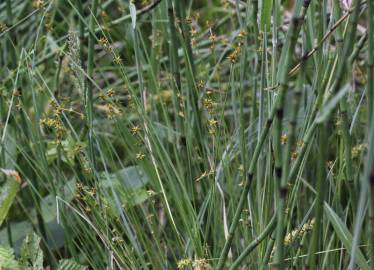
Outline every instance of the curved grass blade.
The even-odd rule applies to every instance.
[[[347,250],[350,255],[352,251],[352,242],[353,238],[352,235],[344,223],[330,206],[325,202],[324,207],[324,211],[327,217],[331,223],[338,237],[343,244]],[[369,266],[364,256],[361,251],[357,249],[356,252],[357,263],[361,269],[365,270],[369,270]]]

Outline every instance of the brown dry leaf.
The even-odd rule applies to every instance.
[[[6,175],[7,176],[13,176],[18,183],[21,184],[22,180],[18,172],[14,170],[10,169],[6,169],[0,168],[0,171]]]

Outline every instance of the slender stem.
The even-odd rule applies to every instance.
[[[370,172],[369,179],[369,216],[368,214],[369,220],[368,224],[369,232],[369,243],[370,265],[370,269],[374,270],[374,170]]]
[[[95,168],[95,158],[94,149],[93,126],[93,90],[94,86],[91,80],[93,79],[94,71],[94,50],[95,38],[94,33],[95,17],[97,12],[98,4],[98,0],[93,0],[91,8],[91,11],[89,23],[89,27],[90,33],[88,41],[88,50],[87,73],[88,77],[87,84],[87,89],[85,99],[86,97],[86,112],[88,131],[89,156],[92,168]]]
[[[315,210],[315,224],[313,227],[313,232],[309,254],[310,255],[309,260],[309,265],[310,269],[317,269],[316,257],[316,253],[318,249],[318,243],[321,237],[321,231],[320,231],[322,223],[323,200],[325,192],[324,184],[326,176],[325,171],[326,166],[327,142],[326,130],[328,129],[327,124],[323,124],[318,126],[318,130],[319,136],[318,140],[319,150],[318,166],[317,175],[317,185],[316,190],[317,194]]]
[[[351,138],[349,130],[348,108],[348,104],[346,99],[342,99],[340,102],[340,118],[342,123],[340,127],[341,127],[344,149],[345,164],[346,172],[346,179],[349,186],[348,188],[350,200],[352,203],[353,208],[355,208],[356,198],[354,191],[351,187],[353,187],[353,164],[351,155],[352,149],[351,144]],[[340,30],[337,30],[335,36],[336,34],[335,40],[343,40],[342,34]],[[339,53],[341,53],[342,47],[338,45]],[[339,17],[341,15],[338,9],[336,12]],[[359,44],[360,42],[356,43]]]
[[[77,0],[77,9],[80,14],[79,15],[79,41],[80,39],[79,46],[79,50],[81,66],[84,71],[85,68],[85,63],[84,50],[84,46],[85,36],[84,38],[85,23],[83,19],[83,9],[82,0]]]
[[[171,61],[171,69],[174,76],[174,79],[178,90],[180,90],[181,84],[181,78],[179,65],[178,60],[178,46],[176,33],[177,31],[175,25],[175,18],[172,4],[172,0],[169,0],[168,3],[169,26],[170,36],[170,41]]]
[[[263,32],[262,35],[262,40],[263,40],[262,44],[262,48],[261,53],[262,51],[261,64],[261,74],[260,78],[261,82],[260,88],[259,99],[260,99],[259,106],[259,114],[258,129],[260,130],[263,125],[264,111],[264,93],[266,78],[265,70],[266,66],[266,40],[267,42],[266,36],[267,32]]]
[[[265,239],[268,235],[272,233],[275,228],[276,224],[276,214],[274,214],[267,226],[265,228],[263,232],[259,234],[259,236],[254,239],[246,248],[242,253],[234,262],[231,266],[230,269],[231,270],[237,269],[241,264],[246,257]]]
[[[226,259],[232,243],[235,231],[237,227],[240,217],[242,211],[244,207],[249,190],[251,181],[252,181],[254,172],[260,152],[261,152],[263,144],[268,133],[276,113],[281,111],[279,103],[280,103],[284,94],[282,91],[286,91],[286,81],[288,73],[289,65],[289,60],[287,65],[283,67],[286,71],[283,72],[282,77],[283,87],[281,86],[274,105],[271,110],[270,115],[263,128],[261,134],[254,151],[250,164],[246,179],[244,184],[244,188],[241,194],[238,205],[235,212],[232,222],[229,229],[229,233],[227,238],[223,249],[222,249],[216,269],[221,270],[224,268]],[[293,45],[297,44],[296,43],[296,39],[299,28],[300,30],[299,24],[302,20],[299,18],[294,20],[293,27],[290,28],[288,38],[291,38]],[[309,0],[305,0],[303,9],[302,14],[306,14],[305,13],[309,5]],[[294,47],[290,46],[286,53],[293,50]]]
[[[346,64],[352,51],[353,46],[356,35],[358,20],[360,11],[359,9],[361,0],[355,0],[352,2],[353,12],[349,21],[348,27],[349,27],[348,31],[344,37],[344,44],[341,52],[339,55],[335,79],[335,83],[332,87],[331,93],[335,93],[339,90],[341,85],[344,80],[344,77],[347,66]]]
[[[270,129],[275,113],[274,106],[271,115],[265,124],[262,130],[260,138],[255,148],[251,161],[244,186],[244,188],[241,194],[238,205],[235,212],[232,222],[230,226],[228,235],[223,249],[222,250],[218,264],[216,269],[220,270],[224,268],[224,265],[234,237],[234,233],[238,224],[242,210],[246,201],[248,192],[249,192],[250,184],[253,178],[253,175],[256,164],[264,142]]]
[[[356,9],[352,8],[348,10],[348,12],[338,19],[336,22],[330,29],[323,37],[313,49],[307,53],[306,57],[308,58],[310,57],[320,49],[320,48],[325,42],[338,28],[350,15],[350,14]],[[290,74],[293,75],[297,72],[301,65],[301,62],[300,62],[291,69]]]
[[[373,110],[374,102],[374,1],[368,1],[368,15],[367,19],[368,25],[368,79],[367,91],[368,109],[368,117],[370,125],[369,124],[369,129],[373,130],[374,124],[374,108]],[[369,243],[370,265],[370,269],[374,270],[374,171],[372,171],[369,176],[369,220],[368,224],[369,232]],[[368,147],[373,147],[373,145]]]
[[[194,75],[195,73],[195,67],[192,50],[191,41],[191,35],[189,31],[188,26],[186,21],[185,6],[184,0],[176,0],[175,3],[176,9],[176,13],[180,22],[182,31],[182,34],[185,41],[187,52],[187,56],[191,66],[192,72]]]
[[[284,225],[286,200],[288,191],[287,185],[289,165],[291,156],[291,145],[289,144],[289,151],[282,165],[282,151],[281,146],[282,126],[282,122],[284,111],[284,106],[286,94],[288,87],[288,74],[290,66],[291,57],[295,47],[299,31],[304,19],[308,7],[310,3],[309,1],[305,1],[303,7],[302,12],[300,17],[294,16],[289,30],[291,34],[290,39],[290,43],[284,63],[284,68],[280,76],[280,86],[279,93],[276,105],[276,114],[274,126],[274,139],[273,146],[274,144],[275,167],[275,183],[279,186],[278,197],[277,225],[276,238],[275,268],[284,269],[283,260],[284,262],[284,238],[285,230]],[[291,130],[290,134],[292,137],[294,132],[297,109],[298,102],[293,104],[293,108],[292,115],[295,119],[291,120]],[[298,100],[299,93],[294,97]]]
[[[14,31],[10,31],[7,35],[7,39],[5,43],[5,51],[9,53],[10,57],[5,57],[6,61],[10,61],[8,62],[10,68],[16,68],[17,66],[17,62],[16,47],[12,44],[16,42],[15,37],[16,36],[12,34],[13,32]],[[6,18],[7,28],[11,28],[13,24],[13,16],[11,0],[6,0]]]
[[[291,107],[289,126],[288,138],[287,142],[286,151],[284,152],[282,168],[282,175],[281,179],[280,190],[287,190],[290,169],[291,159],[292,154],[294,145],[296,138],[296,132],[297,118],[301,96],[302,92],[304,72],[300,72],[295,91],[294,92]],[[283,234],[282,239],[282,246],[284,242],[284,236],[285,224],[280,224],[277,229],[277,235],[279,232]],[[282,216],[277,218],[282,222],[284,221],[284,210],[283,208],[283,212],[278,212],[278,215]],[[285,207],[286,203],[285,198],[280,197],[281,201],[280,206],[284,208]]]
[[[252,102],[251,107],[251,117],[253,121],[255,118],[256,106],[257,108],[256,100],[258,84],[257,81],[257,76],[259,68],[258,59],[259,57],[257,52],[256,54],[254,67],[253,84]],[[258,0],[252,0],[252,15],[251,13],[252,21],[252,30],[254,33],[254,40],[255,48],[256,52],[259,47],[259,29],[257,20],[258,12]]]
[[[263,270],[268,269],[267,265],[268,265],[271,255],[272,254],[275,241],[274,235],[276,234],[274,233],[273,232],[271,236],[267,246],[264,257],[261,267],[261,270]]]
[[[373,1],[367,1],[368,9],[368,15],[367,19],[368,29],[368,63],[367,61],[368,77],[367,97],[368,103],[367,105],[368,109],[368,115],[369,123],[371,123],[372,122],[374,101],[374,5]]]

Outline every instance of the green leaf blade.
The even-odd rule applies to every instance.
[[[338,237],[343,244],[347,250],[349,254],[352,254],[352,242],[353,240],[352,235],[349,231],[345,224],[328,204],[325,202],[324,206],[324,210],[326,215],[328,219],[331,223]],[[364,256],[361,251],[358,249],[356,251],[357,263],[361,269],[365,270],[369,270],[370,269],[368,264]]]
[[[0,226],[1,226],[7,215],[10,209],[10,208],[14,201],[19,190],[20,184],[12,177],[8,177],[7,181],[5,183],[1,188],[0,199]]]
[[[263,32],[267,32],[270,30],[271,22],[271,16],[272,4],[272,0],[264,0],[262,1],[261,16],[261,29]]]

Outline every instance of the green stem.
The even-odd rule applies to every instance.
[[[370,269],[374,270],[374,170],[370,173],[369,178],[369,214],[368,216],[369,220],[368,224],[369,232],[369,245]]]
[[[287,185],[289,166],[291,155],[291,149],[292,145],[289,144],[289,152],[285,152],[287,156],[282,165],[282,151],[281,147],[282,125],[286,92],[288,88],[288,75],[292,54],[296,45],[298,34],[301,26],[304,20],[305,14],[310,2],[304,2],[303,10],[300,17],[294,16],[289,30],[291,34],[290,39],[290,43],[285,60],[283,69],[280,75],[280,87],[276,105],[276,116],[274,126],[274,140],[275,172],[275,183],[279,186],[278,197],[277,227],[276,234],[276,239],[275,268],[284,269],[284,238],[285,230],[284,226],[285,212],[285,208],[288,190]],[[293,103],[292,117],[296,118],[291,121],[291,130],[290,135],[293,137],[295,126],[298,104],[297,103]],[[299,99],[299,93],[294,98]]]
[[[321,236],[322,215],[323,211],[323,200],[325,192],[325,181],[326,177],[325,170],[326,166],[327,144],[327,140],[326,131],[328,127],[327,124],[323,124],[318,126],[319,138],[318,137],[319,153],[318,163],[317,178],[317,183],[316,190],[317,194],[315,210],[315,224],[313,227],[313,232],[309,254],[309,265],[310,269],[317,269],[316,254]]]
[[[261,266],[261,270],[269,269],[268,268],[268,264],[273,251],[275,240],[274,236],[275,234],[274,232],[271,236],[266,249],[263,261]]]
[[[257,52],[257,51],[259,47],[259,29],[257,20],[258,12],[258,0],[252,0],[252,15],[251,13],[252,21],[252,30],[254,33],[254,41],[256,54],[255,59],[255,63],[253,79],[253,91],[252,95],[251,114],[251,120],[255,120],[256,110],[257,105],[256,102],[257,90],[258,86],[257,79],[257,75],[259,71],[259,67],[260,67],[258,63],[259,56]]]
[[[82,0],[77,0],[77,9],[79,13],[79,41],[80,39],[79,46],[79,50],[81,66],[84,71],[85,68],[85,63],[84,50],[85,32],[84,34],[85,27],[85,23],[83,19],[83,9]]]
[[[286,84],[285,82],[287,78],[289,69],[289,61],[288,62],[288,66],[285,64],[283,68],[287,70],[282,73],[282,81],[283,83],[274,105],[270,113],[269,117],[264,126],[262,130],[261,135],[258,141],[253,154],[250,164],[246,179],[244,184],[244,188],[240,196],[239,202],[234,215],[224,247],[221,252],[218,263],[216,269],[221,270],[224,268],[226,259],[232,243],[233,239],[240,217],[242,211],[244,207],[249,190],[253,177],[258,158],[262,149],[263,144],[267,136],[276,113],[281,111],[278,103],[280,103],[284,94],[281,93],[281,91],[286,91]],[[294,27],[299,26],[300,18],[294,20],[293,27],[290,28],[288,37],[296,44],[296,38],[300,27]],[[301,14],[305,14],[310,2],[307,0],[304,3],[304,8]],[[290,46],[286,53],[293,51],[292,46]],[[289,57],[285,58],[289,59]]]
[[[238,268],[246,257],[265,239],[268,235],[272,233],[275,228],[276,224],[276,214],[274,214],[269,223],[265,228],[263,232],[250,243],[242,253],[234,262],[230,268],[230,270],[233,270]]]
[[[374,102],[374,2],[369,0],[368,3],[368,16],[367,20],[368,26],[368,79],[367,91],[368,109],[368,117],[370,125],[368,129],[374,130],[374,108],[373,110]],[[369,243],[370,265],[370,269],[374,270],[374,171],[371,171],[369,178],[369,220],[368,224],[369,232]],[[368,147],[374,147],[372,145]]]
[[[94,141],[93,134],[93,90],[94,86],[92,82],[94,73],[94,50],[95,38],[94,33],[95,17],[97,12],[98,4],[98,0],[93,0],[91,8],[91,11],[89,23],[89,27],[90,33],[88,41],[88,50],[87,73],[88,78],[87,83],[87,89],[85,98],[86,100],[86,112],[88,131],[89,156],[92,168],[94,169],[95,167]]]
[[[373,1],[367,1],[368,9],[368,15],[367,19],[368,29],[368,62],[367,60],[368,77],[367,98],[368,102],[367,107],[368,105],[368,115],[369,123],[371,123],[372,118],[374,114],[373,113],[374,107],[373,109],[374,103],[374,5]]]
[[[170,36],[170,40],[171,68],[177,88],[179,91],[181,88],[181,78],[179,65],[178,60],[178,45],[177,38],[176,34],[177,30],[175,26],[175,18],[172,4],[172,0],[169,0],[168,3],[169,26]]]

